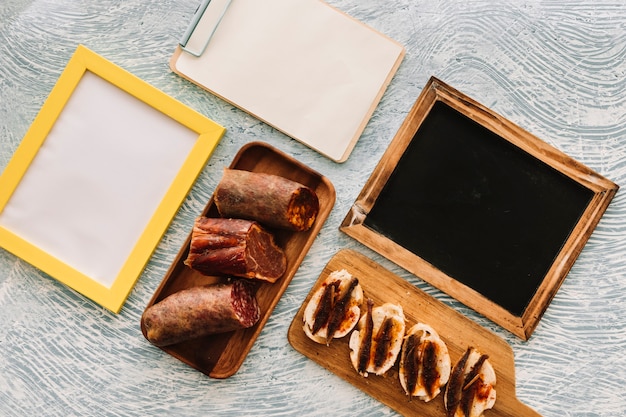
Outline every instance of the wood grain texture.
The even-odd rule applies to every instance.
[[[228,129],[166,233],[119,315],[110,314],[9,253],[0,249],[0,414],[4,416],[239,416],[396,416],[394,410],[295,351],[285,338],[290,323],[329,259],[342,248],[355,248],[399,276],[506,340],[515,354],[517,397],[545,417],[616,417],[626,413],[626,236],[626,192],[617,194],[528,342],[522,341],[338,231],[338,227],[430,76],[434,75],[622,186],[626,181],[626,7],[615,0],[544,1],[464,0],[329,0],[330,4],[379,30],[406,46],[407,54],[349,159],[343,165],[334,163],[171,73],[167,63],[197,6],[198,0],[0,0],[0,170],[4,169],[78,42],[224,125]],[[244,143],[266,141],[329,178],[337,190],[336,205],[238,372],[226,380],[212,379],[147,343],[138,325],[142,312],[180,250],[198,213],[204,208],[221,177],[221,173]]]
[[[286,267],[284,274],[274,282],[256,282],[250,279],[261,313],[260,318],[254,326],[240,330],[217,334],[162,347],[161,349],[187,364],[211,377],[221,379],[230,377],[238,371],[281,297],[294,276],[333,207],[336,198],[334,186],[326,178],[271,146],[261,142],[253,142],[243,146],[236,154],[228,168],[280,176],[308,187],[315,192],[319,201],[319,212],[311,228],[303,232],[265,228],[272,235],[276,244],[285,253]],[[230,276],[206,275],[190,268],[184,263],[189,254],[192,235],[190,231],[175,260],[147,305],[146,309],[178,291],[197,286],[228,282]],[[220,217],[215,202],[215,195],[213,195],[200,215],[210,217]],[[142,315],[141,327],[143,335],[147,338],[147,334]]]
[[[350,361],[349,335],[340,339],[335,339],[328,345],[316,343],[308,338],[302,329],[304,309],[314,293],[333,271],[346,270],[359,280],[365,299],[372,299],[376,306],[389,302],[398,304],[403,308],[408,328],[419,322],[432,326],[446,344],[454,365],[469,347],[474,347],[484,354],[489,355],[489,360],[495,369],[497,380],[496,387],[497,399],[492,411],[485,412],[485,417],[492,415],[516,417],[539,417],[538,413],[523,404],[517,399],[515,391],[515,368],[513,352],[510,346],[503,340],[374,262],[360,253],[352,250],[342,250],[331,258],[291,323],[288,333],[288,340],[296,350],[405,416],[418,415],[425,417],[446,416],[442,393],[429,403],[407,397],[399,381],[397,363],[382,376],[371,375],[366,378],[356,372]]]

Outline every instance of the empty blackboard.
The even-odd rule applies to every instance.
[[[393,240],[446,273],[479,292],[516,315],[521,315],[533,296],[567,238],[593,196],[593,192],[495,134],[442,102],[437,102],[421,125],[380,194],[376,203],[365,220],[365,225]]]
[[[341,229],[431,283],[525,339],[529,336],[615,192],[617,186],[438,80],[432,78],[343,223]]]

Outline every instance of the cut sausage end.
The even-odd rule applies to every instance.
[[[294,191],[286,213],[287,221],[295,231],[306,231],[310,229],[315,222],[319,209],[319,201],[317,196],[309,187],[302,187]]]
[[[240,280],[238,280],[233,283],[232,289],[231,304],[234,312],[243,328],[248,328],[256,324],[260,317],[260,308],[254,294],[251,286]]]
[[[251,228],[247,239],[246,252],[246,258],[247,270],[254,272],[253,278],[271,282],[274,282],[283,275],[286,270],[286,257],[283,251],[278,248],[275,243],[272,235],[259,227],[256,226]]]

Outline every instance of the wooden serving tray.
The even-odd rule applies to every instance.
[[[446,415],[443,400],[443,393],[428,403],[415,398],[409,399],[401,387],[398,377],[398,363],[383,376],[370,375],[366,378],[359,375],[352,366],[349,357],[349,335],[340,339],[334,339],[329,346],[315,343],[306,336],[302,327],[303,312],[311,296],[332,271],[345,269],[359,279],[366,298],[372,298],[377,306],[385,302],[395,302],[403,306],[408,328],[419,321],[431,325],[447,344],[453,366],[469,346],[473,346],[488,355],[497,375],[497,400],[493,409],[485,411],[485,416],[536,417],[541,415],[517,400],[515,390],[515,368],[513,350],[504,340],[399,277],[358,252],[350,250],[340,250],[327,264],[293,320],[288,331],[288,340],[296,350],[403,415],[418,415],[424,417],[442,417]]]
[[[252,142],[241,148],[230,165],[230,168],[279,175],[310,187],[316,192],[319,199],[320,209],[318,216],[311,229],[305,232],[296,232],[268,229],[274,234],[276,242],[285,252],[287,259],[287,271],[276,283],[257,283],[256,297],[261,309],[261,316],[258,322],[251,328],[202,338],[160,348],[185,363],[213,378],[225,379],[237,372],[279,300],[289,284],[332,209],[336,196],[334,187],[328,179],[285,154],[269,145],[259,142]],[[188,254],[191,235],[191,231],[169,270],[146,307],[147,308],[176,292],[190,287],[226,281],[226,277],[205,276],[183,264]],[[210,217],[219,217],[212,197],[201,214]],[[141,328],[145,337],[146,332],[142,321]]]

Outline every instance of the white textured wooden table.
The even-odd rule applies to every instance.
[[[290,415],[394,415],[392,411],[291,349],[286,337],[289,324],[326,262],[341,248],[355,248],[500,335],[514,348],[518,398],[545,416],[626,416],[626,201],[619,191],[529,342],[523,342],[405,272],[338,231],[338,226],[429,77],[433,74],[622,186],[626,183],[626,4],[616,1],[521,1],[331,0],[331,4],[406,45],[407,55],[348,162],[336,164],[169,72],[168,60],[198,3],[194,0],[5,0],[0,3],[0,170],[4,168],[79,42],[227,127],[228,131],[175,218],[119,315],[109,313],[4,250],[0,250],[0,416]],[[255,139],[268,142],[328,177],[336,187],[338,200],[327,222],[239,372],[228,380],[212,380],[156,349],[143,338],[139,326],[139,316],[183,242],[194,218],[205,205],[222,172],[242,145]]]

